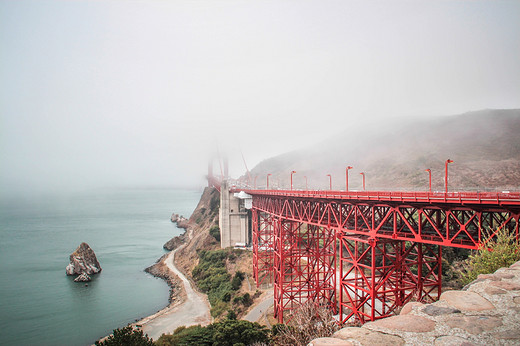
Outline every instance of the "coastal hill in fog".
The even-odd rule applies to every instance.
[[[444,170],[446,159],[452,159],[454,163],[449,164],[449,191],[476,190],[520,190],[520,110],[482,110],[453,116],[435,117],[427,119],[396,119],[388,120],[384,123],[364,124],[353,124],[338,134],[338,127],[331,126],[331,137],[311,147],[280,155],[263,161],[251,170],[251,177],[258,176],[257,183],[258,188],[266,187],[266,174],[271,173],[270,186],[277,188],[290,188],[290,171],[296,171],[293,177],[294,188],[304,189],[306,176],[309,189],[329,189],[329,180],[327,174],[331,174],[333,189],[345,190],[345,168],[350,165],[354,167],[349,174],[349,190],[362,190],[362,178],[359,172],[366,172],[366,190],[408,190],[423,191],[428,189],[428,174],[425,169],[430,168],[432,172],[432,185],[434,191],[444,191]]]

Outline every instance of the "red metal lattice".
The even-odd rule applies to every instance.
[[[437,299],[441,291],[442,246],[476,249],[483,244],[486,230],[506,229],[519,239],[520,193],[436,193],[301,191],[270,191],[246,190],[253,198],[253,230],[255,273],[257,281],[272,267],[274,275],[275,314],[282,323],[284,311],[290,311],[309,299],[329,306],[335,311],[338,304],[335,292],[339,292],[339,319],[343,323],[352,318],[363,322],[388,316],[396,309],[412,299],[432,301]],[[336,244],[339,244],[339,280],[336,282]],[[269,251],[262,253],[267,243],[272,244]]]

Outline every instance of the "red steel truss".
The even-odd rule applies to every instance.
[[[284,311],[291,311],[308,300],[321,304],[325,304],[335,312],[336,308],[336,243],[335,232],[329,229],[312,225],[307,225],[297,222],[276,218],[274,225],[274,309],[275,315],[282,324],[284,317]]]
[[[269,284],[273,284],[273,266],[274,244],[273,218],[270,214],[258,211],[257,209],[252,209],[252,223],[253,235],[252,243],[254,251],[253,252],[253,272],[254,278],[258,287],[265,283]]]
[[[284,311],[289,311],[309,299],[330,306],[335,312],[339,304],[340,322],[355,319],[363,322],[385,317],[410,300],[428,301],[437,300],[441,290],[442,246],[476,249],[482,246],[487,230],[497,231],[505,228],[519,239],[520,193],[343,192],[335,191],[298,191],[246,190],[253,198],[253,242],[255,277],[258,283],[270,279],[271,269],[274,276],[275,314],[282,323]],[[336,244],[339,244],[338,265],[339,277],[336,282]]]
[[[345,234],[340,237],[340,310],[339,319],[341,324],[353,319],[363,322],[386,317],[392,314],[395,309],[403,305],[414,298],[418,301],[435,301],[440,294],[442,269],[441,248],[437,246],[386,239],[373,239],[360,235],[349,235]]]
[[[326,198],[326,194],[319,198],[315,196],[304,197],[303,192],[301,197],[296,197],[292,191],[287,191],[287,196],[278,191],[274,191],[272,195],[261,191],[248,190],[247,192],[253,195],[253,207],[259,210],[285,219],[312,225],[329,227],[341,232],[353,233],[370,237],[409,241],[462,248],[477,249],[481,244],[487,229],[495,231],[505,228],[514,233],[519,240],[520,199],[507,201],[496,199],[494,205],[488,199],[479,204],[475,200],[472,204],[464,202],[460,204],[453,202],[448,203],[442,202],[383,201],[338,199],[333,197]]]

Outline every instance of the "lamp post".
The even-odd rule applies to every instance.
[[[347,193],[349,189],[348,186],[348,180],[349,170],[353,168],[352,166],[347,166],[346,169],[346,189]]]
[[[307,178],[308,177],[304,176],[305,182],[306,192],[308,189],[308,182],[307,184],[308,180],[307,182]]]
[[[431,177],[431,169],[425,169],[425,171],[429,173],[429,192],[432,192]]]
[[[365,174],[366,173],[362,172],[359,174],[362,175],[362,183],[363,191],[365,191]]]
[[[449,163],[453,163],[454,161],[450,159],[447,159],[445,162],[445,191],[447,194],[448,190],[448,165]]]
[[[332,182],[331,175],[329,174],[326,175],[329,177],[329,189],[332,190]]]
[[[257,187],[257,180],[258,176],[257,174],[254,178],[254,189],[258,188]]]
[[[297,172],[293,170],[291,173],[290,178],[291,176],[290,180],[291,184],[291,190],[293,190],[293,174]]]
[[[269,190],[269,176],[273,175],[271,174],[267,174],[267,188],[265,189]]]

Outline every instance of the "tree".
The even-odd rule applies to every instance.
[[[154,346],[153,340],[144,334],[142,330],[135,329],[131,326],[127,326],[127,327],[115,329],[111,335],[103,341],[96,341],[95,344],[97,346]]]

